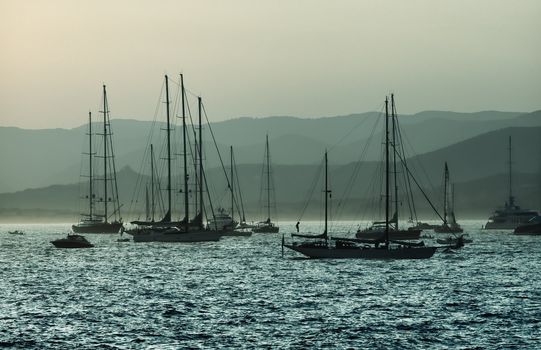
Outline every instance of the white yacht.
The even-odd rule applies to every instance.
[[[509,137],[508,152],[509,150],[509,196],[503,208],[499,208],[495,210],[484,227],[484,229],[490,229],[513,230],[519,226],[526,223],[531,219],[539,215],[535,210],[523,209],[515,203],[515,199],[512,193],[512,154],[511,137]]]

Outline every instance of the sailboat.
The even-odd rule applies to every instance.
[[[268,138],[268,133],[266,136],[265,159],[266,171],[265,170],[266,178],[266,197],[267,219],[263,221],[257,223],[256,227],[252,228],[254,233],[279,233],[279,227],[274,224],[271,220],[271,177],[270,156],[270,152]]]
[[[492,229],[513,230],[519,226],[526,223],[533,218],[539,215],[536,211],[527,209],[521,209],[515,202],[515,198],[512,192],[512,141],[510,135],[508,141],[509,163],[509,194],[508,201],[506,201],[503,208],[496,209],[490,217],[484,228],[485,229]]]
[[[115,165],[112,138],[112,134],[110,130],[110,119],[106,88],[103,84],[103,124],[103,155],[99,157],[103,159],[103,176],[102,180],[103,188],[103,192],[99,198],[96,197],[94,185],[93,162],[92,133],[92,119],[91,112],[89,112],[89,150],[88,154],[89,160],[89,177],[88,213],[82,214],[82,218],[78,224],[71,226],[74,233],[118,233],[123,226],[120,214],[120,209]],[[103,212],[96,212],[95,207],[98,203],[103,205]],[[113,204],[112,212],[110,212],[109,204]],[[114,221],[109,221],[112,216]],[[112,178],[109,173],[111,171]]]
[[[394,94],[391,94],[391,113],[390,117],[392,122],[392,140],[388,140],[392,147],[392,156],[393,190],[394,213],[390,221],[391,224],[389,232],[387,229],[388,220],[382,220],[373,222],[371,226],[366,229],[357,231],[356,238],[363,239],[382,239],[386,231],[388,231],[389,239],[394,240],[419,240],[422,229],[416,226],[415,227],[401,228],[399,225],[399,202],[398,194],[399,182],[397,178],[398,171],[397,166],[397,155],[399,155],[398,140],[398,134],[396,118],[396,112],[394,100]],[[387,153],[385,161],[391,162]],[[407,172],[405,176],[410,176]]]
[[[388,99],[385,100],[386,111],[385,116],[386,124],[386,140],[385,144],[386,152],[386,200],[385,211],[386,215],[384,236],[382,239],[372,240],[330,237],[328,231],[328,199],[331,193],[328,182],[328,159],[327,152],[325,152],[325,190],[324,188],[325,199],[324,232],[319,235],[314,235],[292,234],[292,237],[304,238],[309,241],[285,243],[285,238],[282,236],[282,246],[290,249],[314,259],[341,259],[424,259],[432,257],[437,248],[425,246],[423,242],[409,242],[390,240],[390,233],[392,229],[392,223],[390,215],[390,176],[389,155],[388,106]]]
[[[203,221],[204,208],[203,195],[203,184],[204,180],[202,154],[202,117],[201,108],[202,104],[201,97],[198,97],[199,115],[199,140],[197,149],[198,155],[197,157],[199,165],[198,183],[199,187],[199,208],[196,208],[197,213],[194,219],[190,223],[189,218],[187,148],[187,129],[185,105],[185,92],[183,76],[181,73],[182,116],[183,124],[183,156],[184,174],[183,178],[184,192],[184,220],[173,223],[171,219],[172,213],[171,159],[171,140],[170,107],[168,76],[165,74],[166,110],[167,121],[166,128],[167,136],[166,140],[167,158],[167,211],[163,219],[158,222],[149,222],[133,221],[138,227],[126,232],[133,236],[134,242],[195,242],[218,241],[222,235],[219,231],[212,230],[205,228]]]
[[[449,200],[449,171],[447,162],[445,162],[444,171],[444,190],[443,213],[443,224],[439,226],[434,227],[434,231],[438,233],[450,233],[454,234],[463,232],[463,230],[457,222],[455,217],[454,210],[454,195],[451,196],[452,197],[451,206]],[[454,194],[454,187],[452,193]]]

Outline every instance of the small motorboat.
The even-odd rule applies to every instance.
[[[13,231],[8,231],[8,234],[15,235],[24,235],[24,232],[23,231],[15,230]]]
[[[95,246],[87,240],[84,236],[75,234],[67,234],[69,235],[66,238],[58,239],[50,242],[56,247],[59,248],[90,248]]]

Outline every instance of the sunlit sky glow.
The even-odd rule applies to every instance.
[[[476,111],[482,110],[531,111],[541,108],[541,46],[538,41],[541,30],[541,0],[502,1],[497,0],[339,1],[308,0],[304,1],[177,1],[79,1],[65,0],[31,1],[0,0],[0,125],[34,128],[71,127],[83,124],[88,110],[98,110],[102,82],[107,84],[113,118],[152,119],[165,72],[175,77],[184,72],[187,87],[204,98],[208,112],[214,121],[244,116],[290,115],[304,117],[341,115],[378,109],[385,94],[391,91],[396,92],[400,113],[413,113],[426,110]]]

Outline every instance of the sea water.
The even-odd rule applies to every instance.
[[[514,236],[507,232],[482,232],[480,221],[462,222],[474,242],[455,252],[438,251],[431,259],[414,261],[308,260],[286,249],[282,258],[281,234],[255,234],[251,237],[228,237],[213,243],[147,243],[117,242],[118,235],[85,235],[96,247],[89,249],[57,249],[49,241],[65,236],[71,225],[0,225],[0,345],[24,348],[235,348],[401,348],[460,349],[541,348],[541,237]],[[332,234],[351,237],[356,228],[354,223],[342,222],[333,224]],[[321,224],[302,222],[300,231],[321,233]],[[288,234],[294,231],[294,222],[280,222],[281,232]],[[16,229],[23,230],[24,236],[10,235],[6,232]],[[437,244],[426,238],[425,243]]]

